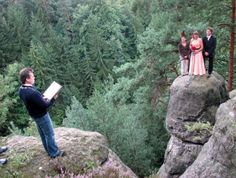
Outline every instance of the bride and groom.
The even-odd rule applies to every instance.
[[[213,35],[213,29],[209,27],[206,31],[206,35],[203,39],[199,37],[199,33],[197,31],[193,32],[190,42],[187,42],[186,38],[184,33],[181,34],[181,39],[179,44],[178,47],[180,57],[181,65],[181,75],[187,75],[187,74],[191,75],[195,75],[199,76],[207,74],[206,73],[205,65],[204,61],[206,62],[208,58],[209,63],[208,68],[208,73],[207,77],[211,77],[210,76],[213,70],[213,62],[215,53],[216,43],[216,39]]]

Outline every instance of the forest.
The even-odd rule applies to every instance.
[[[190,1],[182,0],[0,0],[0,135],[4,136],[16,133],[26,135],[32,135],[35,127],[18,95],[18,90],[20,86],[19,77],[19,71],[24,67],[32,67],[36,77],[36,87],[43,91],[54,81],[60,83],[63,87],[55,105],[50,111],[51,116],[55,126],[72,127],[90,131],[96,131],[106,136],[111,148],[121,159],[127,165],[140,177],[147,176],[157,171],[163,162],[164,153],[169,136],[165,128],[165,120],[169,97],[169,88],[174,79],[180,75],[180,65],[177,47],[181,32],[185,31],[189,41],[193,31],[197,30],[201,37],[205,36],[206,27],[213,27],[217,42],[216,54],[214,62],[214,70],[225,78],[226,82],[232,82],[230,90],[236,87],[236,81],[233,76],[235,69],[234,41],[235,23],[235,17],[231,13],[236,0],[194,0]]]

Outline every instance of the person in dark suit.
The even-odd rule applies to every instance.
[[[209,74],[208,76],[209,78],[213,70],[213,62],[215,54],[216,42],[216,38],[212,35],[213,33],[213,28],[209,27],[208,27],[206,31],[206,35],[203,39],[203,46],[204,46],[203,50],[203,54],[205,62],[206,62],[207,57],[209,61],[208,70],[208,74]]]

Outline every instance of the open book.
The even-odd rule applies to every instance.
[[[61,85],[54,81],[51,83],[51,84],[43,94],[45,98],[49,99],[50,100],[57,94],[62,87]]]

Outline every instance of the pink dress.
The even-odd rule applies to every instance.
[[[196,50],[201,49],[199,48],[203,47],[202,39],[200,38],[196,39],[192,39],[190,43],[190,47],[192,50],[191,56],[190,59],[189,74],[192,75],[202,75],[206,74],[205,63],[204,65],[204,60],[203,56],[202,51],[200,51],[194,54],[194,52],[192,51]]]

